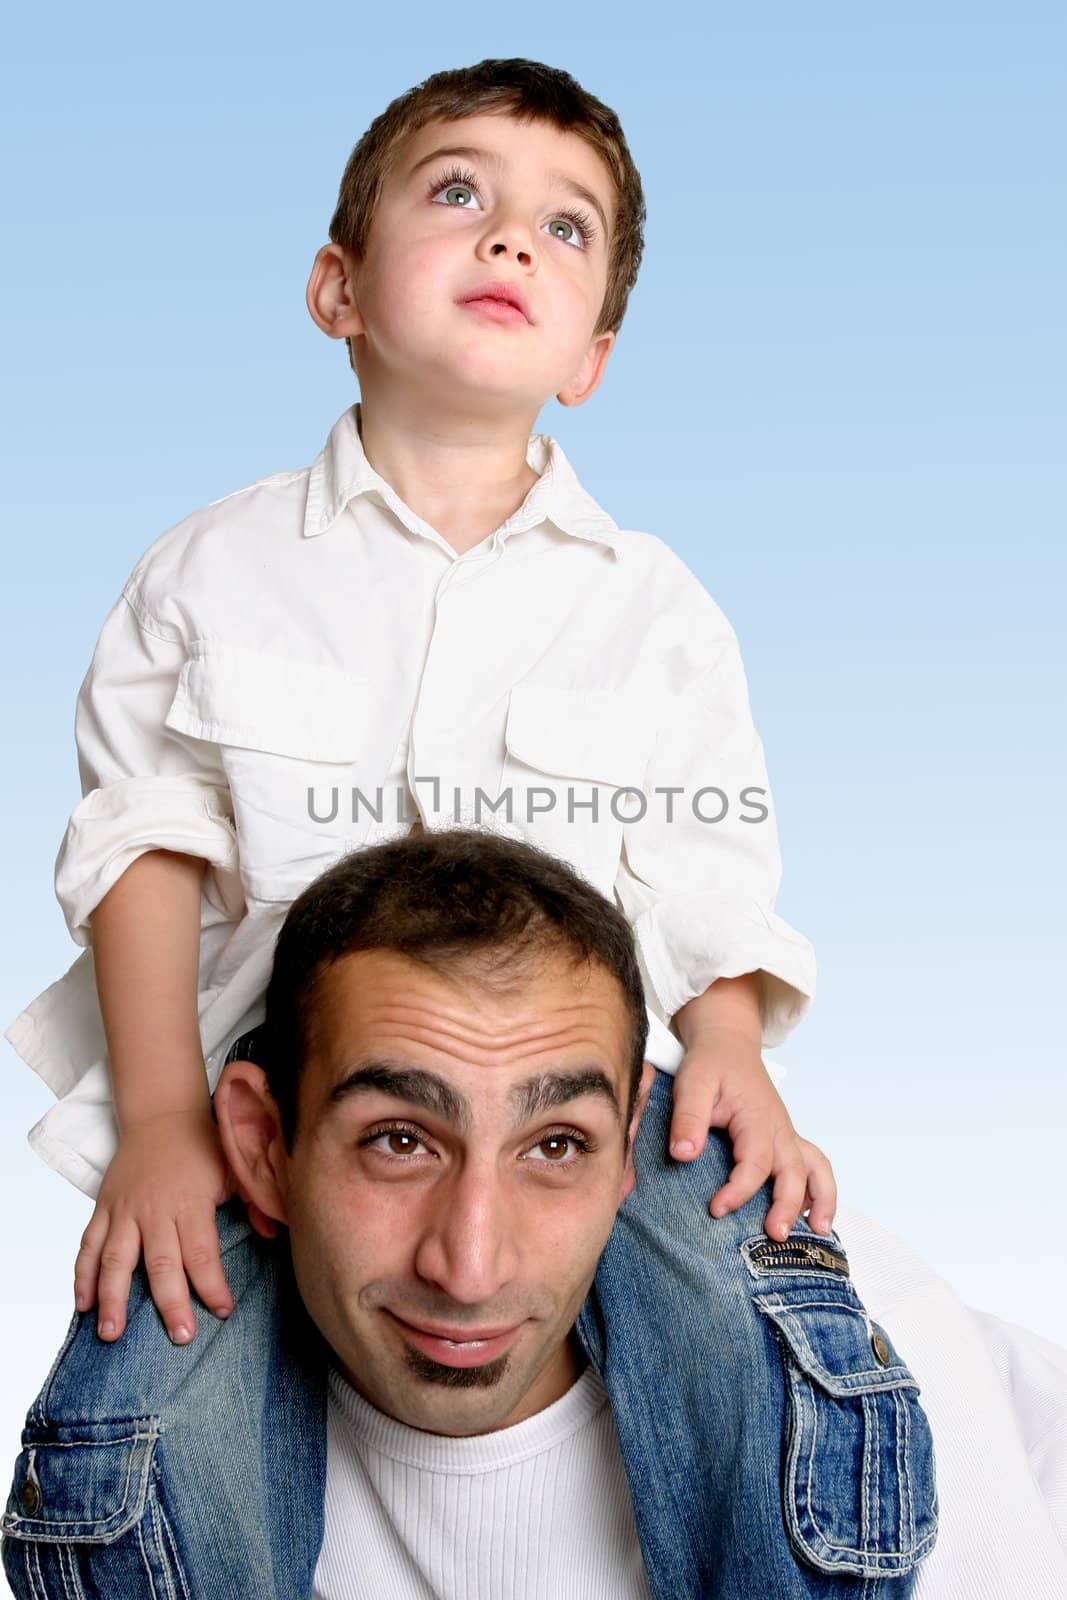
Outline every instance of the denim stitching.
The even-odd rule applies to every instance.
[[[59,1580],[61,1584],[65,1600],[72,1600],[68,1579],[67,1565],[69,1553],[69,1547],[59,1542],[55,1547],[56,1563]]]
[[[864,1552],[869,1556],[872,1548],[879,1545],[882,1535],[881,1498],[882,1487],[881,1480],[881,1419],[879,1406],[873,1400],[869,1400],[872,1416],[873,1447],[872,1452],[872,1496],[870,1512],[869,1541]]]
[[[815,1448],[818,1437],[818,1409],[814,1385],[794,1356],[784,1335],[775,1323],[775,1331],[789,1370],[790,1392],[795,1408],[796,1422],[785,1468],[791,1495],[786,1500],[787,1520],[796,1545],[823,1560],[832,1560],[834,1556],[843,1555],[875,1564],[875,1574],[897,1574],[905,1560],[914,1565],[936,1540],[936,1518],[930,1532],[919,1541],[916,1535],[914,1493],[906,1462],[910,1459],[911,1419],[909,1402],[903,1391],[910,1388],[918,1391],[918,1381],[902,1361],[893,1371],[903,1370],[907,1377],[867,1391],[851,1391],[844,1396],[829,1396],[833,1404],[845,1398],[860,1399],[863,1408],[872,1407],[875,1439],[880,1444],[880,1423],[876,1396],[884,1392],[892,1396],[895,1411],[903,1416],[903,1440],[899,1427],[896,1432],[896,1450],[899,1477],[902,1487],[898,1549],[894,1552],[859,1550],[853,1546],[833,1544],[819,1525],[812,1509],[812,1482]],[[805,1416],[805,1392],[810,1394],[812,1406],[812,1444],[808,1462],[807,1485],[809,1502],[805,1510],[831,1557],[822,1556],[810,1547],[801,1531],[794,1497],[802,1481],[798,1468]],[[842,1301],[781,1302],[756,1296],[756,1303],[769,1309],[786,1312],[807,1306],[841,1308]],[[816,1369],[823,1370],[801,1329],[800,1341]],[[902,1523],[906,1494],[908,1523],[906,1543]],[[868,1376],[887,1375],[889,1369],[870,1369]],[[879,1453],[876,1459],[880,1490],[881,1464]]]
[[[813,1472],[817,1451],[819,1434],[818,1420],[818,1400],[810,1380],[805,1377],[805,1383],[807,1390],[807,1398],[810,1398],[812,1414],[812,1428],[808,1464],[807,1491],[807,1510],[813,1524],[817,1527],[813,1509],[814,1503]]]
[[[113,1524],[127,1512],[130,1500],[132,1476],[135,1464],[132,1452],[126,1463],[126,1477],[120,1504],[110,1517],[93,1522],[69,1521],[57,1524],[57,1530],[62,1528],[62,1534],[57,1533],[57,1537],[78,1538],[81,1543],[106,1543]],[[159,1435],[159,1425],[149,1418],[149,1432],[137,1429],[132,1433],[110,1440],[52,1440],[40,1442],[35,1448],[66,1450],[90,1446],[101,1448],[125,1444],[154,1443]],[[138,1498],[142,1494],[152,1459],[150,1450],[141,1468]],[[13,1516],[7,1523],[10,1532],[17,1534],[20,1527],[37,1519]],[[96,1532],[73,1533],[73,1529],[84,1530],[92,1527]]]
[[[84,1592],[74,1565],[73,1551],[69,1545],[63,1544],[58,1546],[60,1572],[63,1582],[64,1594],[71,1600],[84,1600]],[[68,1575],[71,1581],[68,1586]]]
[[[802,1548],[807,1548],[800,1526],[796,1503],[798,1476],[799,1454],[804,1434],[804,1407],[811,1389],[807,1379],[802,1376],[798,1383],[794,1377],[793,1370],[790,1368],[790,1393],[796,1406],[797,1418],[790,1450],[789,1462],[790,1488],[789,1505],[792,1526],[798,1542]],[[809,1453],[807,1465],[808,1473],[807,1486],[809,1504],[812,1493],[812,1477],[814,1454],[813,1448]],[[817,1417],[812,1394],[812,1433],[817,1435]]]
[[[855,1554],[866,1562],[869,1556],[869,1544],[871,1520],[872,1486],[872,1463],[874,1458],[871,1446],[871,1429],[868,1396],[860,1395],[860,1407],[863,1424],[863,1436],[860,1477],[860,1517],[859,1530],[861,1549],[856,1550]]]
[[[899,1470],[904,1489],[902,1504],[906,1502],[908,1525],[908,1547],[912,1548],[915,1543],[915,1527],[914,1504],[911,1480],[906,1468],[906,1463],[910,1455],[910,1412],[899,1396],[895,1396],[899,1408],[902,1413],[902,1426],[898,1428],[898,1452],[903,1448],[904,1464]]]
[[[819,1374],[833,1378],[812,1348],[801,1320],[791,1314],[806,1309],[856,1309],[841,1301],[773,1301],[757,1297],[757,1304],[763,1303],[769,1311],[776,1311],[791,1317],[790,1325],[812,1366]],[[859,1390],[862,1379],[869,1388],[871,1379],[880,1379],[877,1389],[886,1389],[908,1385],[918,1388],[918,1382],[905,1363],[899,1360],[890,1367],[874,1366],[844,1376],[854,1381],[852,1387]]]
[[[191,1600],[180,1558],[169,1520],[161,1503],[157,1503],[157,1507],[161,1532],[166,1546],[167,1557],[171,1564],[171,1574],[177,1581],[181,1589],[182,1600]]]
[[[869,1533],[864,1533],[864,1548],[860,1549],[853,1545],[834,1543],[819,1524],[814,1512],[813,1471],[818,1442],[818,1407],[814,1387],[804,1374],[798,1370],[803,1386],[791,1382],[791,1392],[796,1398],[799,1421],[803,1424],[806,1398],[805,1389],[811,1398],[812,1412],[811,1442],[807,1464],[807,1502],[805,1509],[816,1532],[831,1556],[825,1556],[813,1550],[801,1533],[794,1498],[787,1499],[790,1526],[800,1546],[826,1562],[842,1555],[865,1563],[868,1571],[860,1576],[870,1577],[870,1563],[874,1563],[876,1574],[896,1571],[898,1561],[913,1557],[917,1548],[913,1530],[908,1545],[897,1552],[883,1552],[869,1549]],[[873,1414],[872,1430],[876,1448],[873,1455],[880,1493],[880,1428],[877,1403],[870,1396],[860,1395],[864,1411],[869,1407]],[[787,1466],[790,1489],[793,1497],[801,1480],[797,1470],[803,1426],[797,1426]],[[862,1481],[865,1525],[869,1530],[871,1519],[867,1507],[870,1499],[872,1454],[866,1448]],[[904,1404],[895,1393],[894,1404]]]
[[[144,1540],[144,1518],[142,1518],[137,1525],[138,1543],[141,1553],[144,1571],[147,1578],[152,1600],[159,1600],[150,1562]]]
[[[871,1556],[867,1548],[859,1549],[854,1545],[834,1543],[819,1524],[815,1515],[812,1474],[818,1441],[818,1406],[813,1385],[805,1376],[804,1381],[811,1393],[813,1417],[812,1439],[808,1465],[808,1503],[806,1509],[813,1526],[827,1549],[835,1553],[842,1553],[860,1561],[869,1562]],[[862,1474],[864,1510],[862,1514],[863,1525],[869,1525],[869,1514],[866,1508],[870,1481],[870,1459],[865,1449],[865,1459]],[[865,1410],[868,1403],[867,1396],[860,1396]],[[883,1558],[880,1553],[873,1557],[876,1562]],[[866,1547],[867,1537],[864,1533],[864,1543]]]
[[[158,1502],[155,1495],[151,1495],[150,1500],[152,1521],[161,1572],[166,1583],[168,1600],[177,1600],[176,1594],[167,1562],[159,1516]]]
[[[36,1543],[27,1547],[26,1563],[28,1576],[35,1600],[48,1600],[47,1591],[44,1584],[43,1574],[40,1566],[40,1547]],[[30,1564],[31,1558],[36,1569],[36,1580]]]
[[[894,1393],[895,1428],[894,1435],[895,1448],[894,1457],[895,1480],[898,1492],[897,1527],[897,1545],[903,1547],[906,1543],[909,1549],[914,1541],[911,1529],[910,1500],[910,1487],[906,1470],[906,1454],[904,1447],[907,1434],[907,1422],[898,1395]]]

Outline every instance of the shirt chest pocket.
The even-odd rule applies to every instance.
[[[372,684],[363,675],[247,648],[203,642],[184,665],[165,724],[172,729],[217,745],[231,793],[243,881],[249,894],[264,900],[290,900],[366,832],[369,815],[365,807],[353,808],[352,793],[366,777],[359,770],[370,727]]]
[[[508,804],[517,831],[576,866],[609,897],[615,878],[625,824],[645,812],[648,802],[643,790],[655,729],[647,708],[624,691],[584,690],[520,683],[511,690],[505,734],[506,752],[498,805]]]

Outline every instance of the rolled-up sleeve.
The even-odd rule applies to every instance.
[[[758,972],[763,1046],[778,1046],[808,1010],[815,993],[815,957],[812,945],[773,911],[782,867],[762,744],[751,718],[747,683],[735,634],[725,630],[711,662],[657,708],[659,725],[646,777],[644,814],[626,825],[616,893],[634,927],[648,975],[667,1020],[716,979]]]
[[[83,798],[72,814],[55,863],[55,890],[72,938],[81,946],[90,944],[89,915],[136,857],[157,848],[202,857],[214,868],[224,902],[237,894],[239,883],[236,841],[229,788],[216,745],[172,731],[163,724],[175,694],[186,651],[178,633],[149,617],[131,580],[106,619],[76,702],[75,733]]]

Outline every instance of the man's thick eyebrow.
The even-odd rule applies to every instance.
[[[621,1110],[615,1089],[607,1075],[599,1068],[591,1067],[568,1071],[546,1072],[514,1086],[511,1093],[516,1125],[520,1125],[549,1110],[560,1108],[573,1100],[586,1095],[593,1095],[607,1100],[617,1117],[621,1118]]]
[[[475,161],[480,161],[499,170],[503,169],[507,164],[497,152],[471,146],[454,146],[441,148],[423,157],[412,166],[407,175],[409,180],[421,167],[445,157],[460,157]],[[609,230],[607,219],[601,203],[595,194],[569,174],[557,171],[547,173],[549,182],[569,190],[594,208],[598,215],[606,236]]]
[[[464,1132],[471,1128],[471,1110],[469,1101],[441,1076],[428,1070],[379,1058],[354,1068],[330,1091],[330,1104],[337,1104],[357,1094],[378,1092],[423,1108]],[[610,1104],[617,1117],[622,1117],[618,1097],[609,1078],[599,1067],[544,1072],[517,1084],[510,1090],[515,1126],[520,1126],[546,1111],[559,1108],[585,1095],[599,1096]]]
[[[329,1098],[330,1104],[336,1104],[358,1093],[379,1092],[421,1107],[463,1131],[469,1130],[471,1118],[469,1102],[442,1077],[426,1070],[384,1060],[376,1060],[367,1063],[348,1073],[331,1091]]]

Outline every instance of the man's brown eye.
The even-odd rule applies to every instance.
[[[392,1153],[400,1155],[411,1153],[411,1149],[419,1142],[413,1134],[394,1130],[386,1134]]]
[[[571,1143],[570,1136],[558,1135],[548,1137],[540,1142],[539,1148],[553,1158],[557,1156],[565,1156],[567,1145]]]

